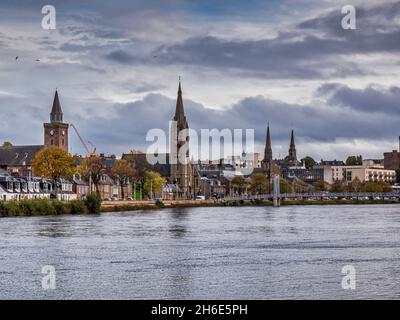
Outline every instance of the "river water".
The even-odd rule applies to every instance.
[[[92,299],[96,298],[123,299],[148,298],[177,299],[323,299],[400,298],[400,205],[332,206],[238,207],[171,209],[104,214],[97,215],[0,218],[0,299]],[[342,285],[342,268],[345,264],[355,267],[355,290],[343,290]],[[48,265],[55,267],[55,290],[43,290],[42,285],[42,267]]]

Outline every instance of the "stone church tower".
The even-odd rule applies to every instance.
[[[192,167],[189,157],[189,137],[188,132],[189,128],[187,120],[185,115],[180,81],[179,80],[178,94],[175,113],[171,130],[170,159],[170,175],[171,183],[176,184],[180,190],[178,196],[179,198],[188,199],[192,198],[192,184],[193,180]],[[187,134],[183,134],[182,130],[186,130]],[[179,136],[181,132],[182,137]]]
[[[289,165],[292,166],[297,166],[298,164],[296,150],[295,142],[294,137],[294,131],[292,128],[291,135],[291,139],[289,151]]]
[[[67,152],[69,151],[68,144],[68,134],[69,124],[63,122],[63,114],[59,100],[58,93],[56,89],[52,109],[50,115],[50,123],[44,123],[44,146],[57,146],[63,149]]]

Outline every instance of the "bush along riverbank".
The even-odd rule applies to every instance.
[[[168,201],[164,202],[159,200],[148,203],[141,203],[117,204],[110,206],[102,206],[100,197],[94,193],[87,196],[86,200],[73,200],[69,202],[64,202],[56,200],[41,199],[29,200],[0,202],[0,217],[57,215],[68,214],[96,214],[102,212],[122,212],[127,211],[150,210],[166,208],[185,208],[208,207],[219,207],[226,206],[230,207],[263,206],[273,206],[273,202],[268,200],[248,200],[205,201],[178,201],[180,202]],[[315,200],[311,201],[307,200],[283,200],[280,206],[295,205],[360,205],[383,204],[400,204],[398,200]]]
[[[93,213],[95,214],[100,212],[101,200],[97,194],[89,194],[85,201],[79,200],[73,200],[68,202],[64,202],[56,200],[42,199],[36,199],[16,201],[0,201],[0,217],[29,216],[61,215],[64,214],[82,214]]]
[[[57,200],[39,199],[31,199],[33,200],[28,200],[0,202],[0,216],[4,217],[21,216],[39,216],[50,215],[73,214],[82,214],[88,212],[87,208],[84,202],[79,200],[73,200],[69,202],[62,202]]]

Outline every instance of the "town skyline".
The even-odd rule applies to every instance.
[[[288,131],[290,132],[290,136],[288,140],[286,154],[284,151],[284,146],[280,145],[276,148],[272,142],[271,144],[271,136],[274,137],[271,133],[271,125],[268,121],[264,133],[264,143],[255,143],[254,153],[259,153],[260,161],[265,158],[264,153],[266,145],[265,134],[269,136],[266,138],[269,142],[269,148],[272,148],[272,159],[276,160],[283,159],[290,156],[291,151],[293,147],[298,151],[297,144],[297,135],[296,138],[296,143],[294,137],[296,131],[292,125]],[[95,151],[101,154],[108,155],[114,155],[120,158],[120,155],[127,154],[131,152],[140,152],[147,153],[146,149],[149,145],[142,146],[143,150],[134,146],[128,150],[124,150],[120,153],[109,152],[106,150],[97,150],[97,149],[90,140],[78,136],[78,133],[71,128],[71,133],[68,140],[72,140],[76,145],[72,146],[71,144],[67,145],[68,152],[76,155],[83,156],[88,155],[87,150],[84,149],[89,145],[95,148]],[[374,157],[366,157],[362,154],[354,153],[345,155],[345,159],[336,158],[332,159],[321,156],[322,157],[314,157],[306,152],[301,152],[301,149],[297,158],[300,162],[304,158],[309,157],[313,158],[317,163],[321,160],[328,161],[336,160],[341,161],[341,160],[345,161],[348,157],[357,156],[361,156],[365,159],[371,159]],[[54,94],[50,115],[51,118],[53,115],[55,103],[56,103],[60,109],[59,95],[59,91],[57,87]],[[13,140],[4,139],[2,143],[10,143],[17,146],[28,146],[28,143],[15,144]],[[398,138],[398,146],[385,151],[400,150],[400,135]],[[232,156],[240,156],[242,153],[226,155],[222,153],[224,159],[227,159]],[[190,155],[191,159],[196,161],[199,160],[199,154],[195,152],[196,158],[193,158],[193,154],[191,151]],[[283,150],[283,155],[282,153],[276,154],[273,149]],[[243,145],[243,152],[245,152],[246,146],[246,141],[242,141]],[[201,148],[201,140],[199,136],[199,141],[200,145],[196,145],[196,147]],[[83,145],[79,138],[83,138],[86,146]],[[37,142],[30,145],[42,145],[42,143]],[[159,151],[169,153],[171,150],[161,150]],[[383,159],[383,153],[381,156],[375,157],[377,159]],[[206,160],[215,161],[219,159],[208,159],[201,159]],[[181,81],[179,76],[179,89],[180,91]],[[74,150],[81,150],[81,153],[71,151]],[[203,129],[215,129],[213,128],[200,128]],[[190,146],[189,151],[194,150]],[[185,110],[186,108],[186,98],[185,100]],[[67,119],[64,123],[69,123]],[[170,134],[167,129],[166,134]]]
[[[398,149],[398,134],[395,129],[399,119],[398,102],[400,89],[395,85],[399,70],[387,67],[397,63],[398,44],[392,42],[400,32],[395,13],[399,2],[353,1],[358,11],[357,30],[340,30],[341,2],[325,2],[316,7],[308,1],[299,1],[294,5],[287,1],[256,4],[244,14],[240,5],[233,7],[222,3],[218,10],[183,2],[166,8],[155,2],[147,4],[125,4],[111,9],[107,4],[65,6],[59,1],[54,1],[58,19],[56,31],[40,29],[41,8],[35,1],[23,8],[24,22],[15,15],[12,2],[1,3],[2,9],[0,100],[2,115],[0,122],[0,141],[9,140],[16,145],[42,143],[42,122],[47,118],[54,90],[58,88],[67,122],[76,124],[84,137],[95,145],[99,152],[119,154],[134,149],[146,150],[145,135],[150,128],[166,129],[174,108],[177,78],[182,76],[186,112],[192,128],[254,128],[256,135],[256,152],[263,153],[266,125],[270,123],[274,158],[284,158],[288,152],[291,128],[295,130],[298,159],[308,155],[317,160],[345,159],[349,155],[362,155],[366,158],[382,158],[383,152]],[[71,134],[71,153],[85,153],[77,137]],[[158,24],[147,22],[146,17],[157,17]],[[200,32],[195,27],[209,25]],[[297,47],[297,55],[291,52]],[[228,16],[233,18],[227,23]]]

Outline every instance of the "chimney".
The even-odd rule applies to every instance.
[[[400,135],[399,137],[399,153],[400,151]]]

